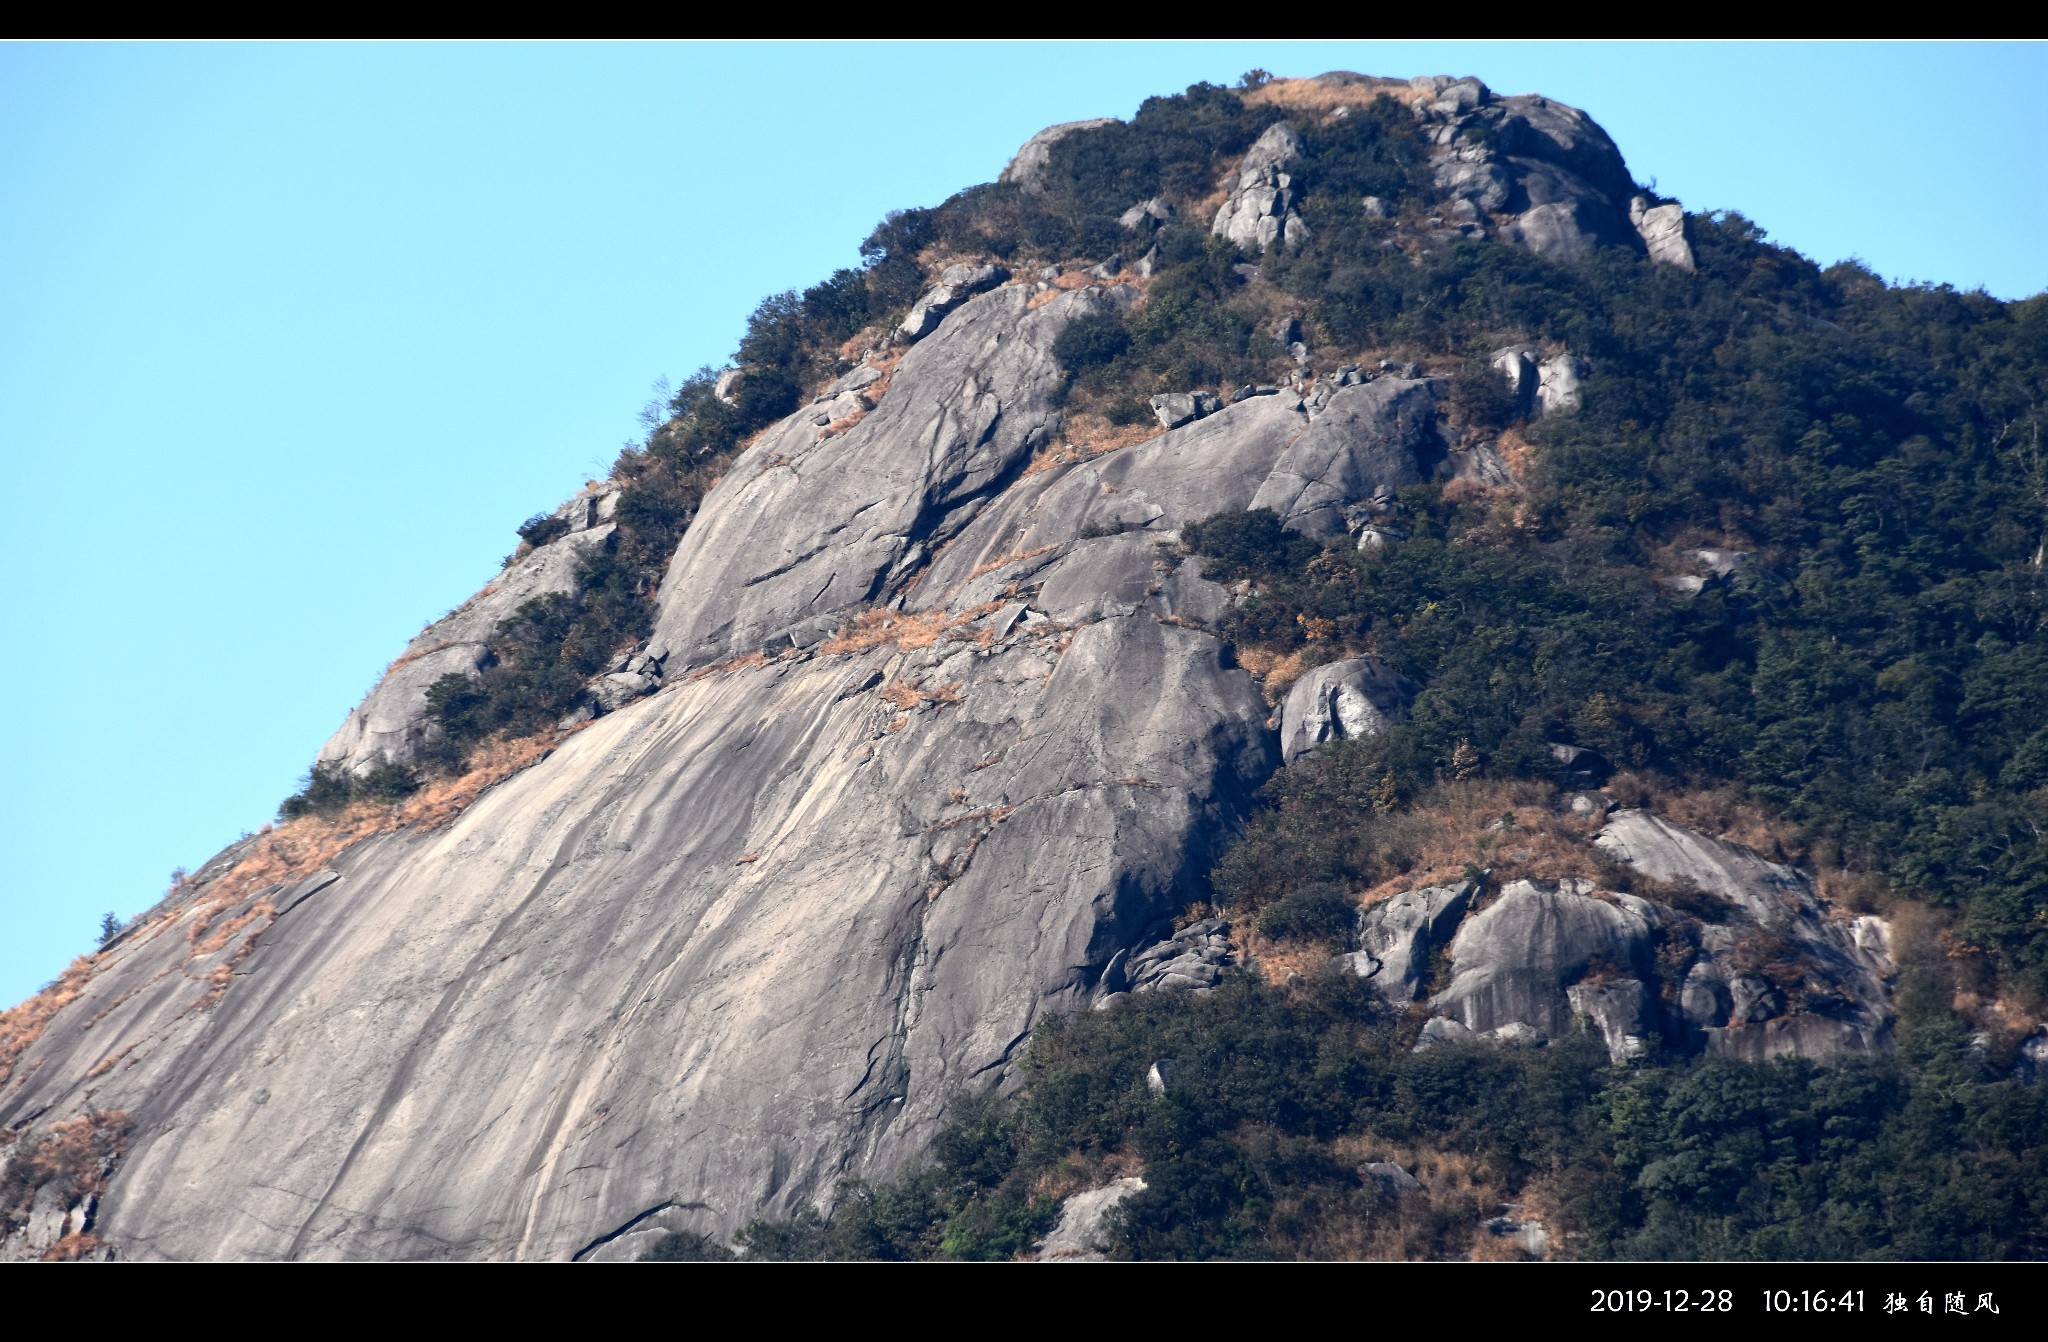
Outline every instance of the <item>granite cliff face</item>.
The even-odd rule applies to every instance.
[[[122,1147],[18,1249],[84,1230],[122,1259],[597,1258],[628,1256],[668,1229],[716,1232],[827,1200],[841,1179],[885,1176],[922,1152],[954,1092],[1014,1084],[1017,1051],[1037,1020],[1125,991],[1155,961],[1200,984],[1227,958],[1220,923],[1168,940],[1257,789],[1289,757],[1402,712],[1414,689],[1366,659],[1323,668],[1278,713],[1210,628],[1234,598],[1176,544],[1184,524],[1257,505],[1318,540],[1369,530],[1370,502],[1444,467],[1440,382],[1411,367],[1216,393],[1177,427],[1117,446],[1070,439],[1053,342],[1075,320],[1140,302],[1141,288],[1113,267],[1053,282],[981,266],[939,286],[897,336],[734,459],[671,558],[651,639],[608,673],[598,716],[458,811],[341,844],[318,872],[250,873],[247,844],[228,850],[69,979],[0,1087],[0,1124],[29,1134],[120,1117]],[[1440,80],[1419,103],[1451,191],[1533,248],[1638,245],[1620,156],[1582,113]],[[577,556],[610,541],[612,495],[600,487],[564,505],[569,527],[419,637],[320,755],[351,770],[416,758],[429,731],[426,686],[480,667],[490,630],[521,602],[572,583]],[[1282,134],[1241,171],[1216,226],[1254,251],[1290,229]],[[1454,937],[1462,973],[1478,919],[1462,896],[1425,909],[1422,939]],[[1684,232],[1665,219],[1643,235],[1657,259],[1679,264]],[[1047,131],[1009,170],[1024,184],[1058,137]],[[1477,1029],[1481,1012],[1455,983],[1441,1008]],[[1618,819],[1614,831],[1646,865],[1663,852]],[[1400,977],[1416,982],[1428,948],[1407,933]],[[1569,1029],[1572,1007],[1543,997],[1544,1030]]]

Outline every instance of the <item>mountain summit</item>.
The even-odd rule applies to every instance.
[[[1912,960],[1878,851],[1938,853],[1910,813],[2031,796],[2033,724],[1986,698],[1968,750],[1931,728],[1984,666],[2038,641],[2039,615],[1973,606],[1967,653],[1870,651],[1888,636],[1843,591],[1903,602],[1941,583],[1981,582],[2024,608],[2039,507],[1994,478],[2024,418],[1975,350],[2040,334],[1981,296],[1928,296],[1954,347],[1919,382],[1898,373],[1897,300],[1861,271],[1818,272],[1731,218],[1702,219],[1636,185],[1613,141],[1582,111],[1464,79],[1330,75],[1152,99],[1132,121],[1079,121],[1034,135],[996,182],[885,221],[854,268],[757,312],[732,366],[691,379],[647,442],[557,510],[531,518],[500,575],[412,641],[330,740],[279,824],[229,847],[0,1025],[6,1252],[133,1259],[614,1259],[832,1212],[855,1190],[923,1169],[953,1107],[1025,1091],[1034,1030],[1208,1009],[1226,994],[1341,994],[1407,1058],[1588,1056],[1587,1069],[1888,1057]],[[2038,937],[1964,887],[1893,873],[1962,917],[1985,1008],[2039,964]],[[1107,1163],[1042,1252],[1095,1253],[1101,1210],[1168,1176]],[[1952,782],[1872,781],[1917,730]],[[1198,1067],[1130,1061],[1129,1094],[1166,1096]],[[1990,1032],[1999,1066],[2026,1065],[2030,1018]],[[1943,497],[1970,539],[1914,510],[1927,490]],[[1531,1210],[1500,1242],[1559,1244]]]

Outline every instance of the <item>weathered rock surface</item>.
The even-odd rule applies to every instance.
[[[1547,887],[1523,880],[1507,886],[1494,903],[1461,924],[1448,949],[1455,968],[1450,984],[1430,1002],[1432,1009],[1477,1034],[1518,1022],[1555,1039],[1570,1030],[1575,1009],[1565,990],[1595,971],[1641,978],[1651,970],[1651,924],[1641,910],[1591,897],[1591,883],[1569,880]]]
[[[1325,664],[1305,673],[1290,689],[1281,711],[1281,742],[1283,758],[1287,763],[1328,740],[1365,738],[1380,733],[1405,710],[1416,688],[1377,657],[1367,656]]]
[[[1233,190],[1220,207],[1212,222],[1212,233],[1250,252],[1264,252],[1280,242],[1291,246],[1307,238],[1307,226],[1296,209],[1292,178],[1281,166],[1299,156],[1302,147],[1298,132],[1290,125],[1282,121],[1268,128],[1253,144],[1241,162]]]
[[[1354,973],[1370,981],[1377,991],[1399,1005],[1417,1000],[1426,988],[1431,947],[1448,945],[1479,887],[1469,881],[1450,886],[1430,887],[1401,893],[1360,910],[1358,929],[1359,950],[1348,957]]]
[[[1696,269],[1693,253],[1685,232],[1685,217],[1683,207],[1675,203],[1649,206],[1645,198],[1639,196],[1631,201],[1630,219],[1651,260],[1690,272]]]
[[[1203,991],[1215,986],[1232,959],[1228,938],[1228,922],[1214,918],[1195,921],[1166,939],[1126,957],[1114,959],[1100,980],[1106,994],[1096,1004],[1103,1007],[1120,992],[1173,991]]]
[[[1254,497],[1251,506],[1271,509],[1290,528],[1318,539],[1344,535],[1346,504],[1422,480],[1441,452],[1435,426],[1435,385],[1426,380],[1384,376],[1365,384],[1336,387],[1303,435],[1286,450]]]
[[[1433,953],[1448,954],[1451,980],[1433,999],[1416,1047],[1479,1039],[1510,1045],[1541,1045],[1581,1021],[1599,1033],[1617,1063],[1644,1052],[1653,1036],[1673,1048],[1760,1060],[1789,1054],[1822,1059],[1890,1047],[1889,928],[1881,919],[1837,917],[1821,903],[1803,873],[1639,810],[1615,813],[1595,841],[1612,856],[1663,882],[1692,886],[1725,902],[1726,914],[1710,921],[1639,896],[1604,892],[1583,880],[1512,883],[1476,913],[1470,911],[1481,891],[1472,883],[1407,891],[1362,910],[1350,968],[1399,1007],[1416,1000],[1424,990]]]
[[[1107,1243],[1105,1222],[1110,1212],[1129,1197],[1148,1187],[1141,1177],[1127,1176],[1102,1186],[1070,1195],[1062,1204],[1059,1219],[1054,1228],[1040,1244],[1037,1259],[1042,1262],[1085,1262],[1104,1261]]]
[[[897,334],[906,341],[918,341],[936,330],[944,317],[971,297],[1008,280],[1009,272],[1002,267],[991,264],[972,265],[963,263],[947,267],[941,274],[940,283],[920,297],[899,325]],[[865,408],[865,402],[861,401],[848,409]]]
[[[584,526],[536,549],[506,570],[459,608],[427,627],[411,641],[376,686],[321,749],[317,760],[358,773],[382,763],[410,764],[418,760],[428,738],[427,688],[447,674],[474,675],[486,663],[488,643],[500,622],[512,617],[527,600],[576,590],[578,570],[587,557],[610,544],[615,527],[597,516],[608,517],[617,497],[616,491],[594,497],[580,495],[563,507],[584,520]]]
[[[1700,926],[1697,957],[1683,979],[1680,1014],[1707,1050],[1755,1060],[1790,1054],[1811,1057],[1878,1052],[1890,1046],[1889,980],[1895,971],[1889,954],[1889,929],[1881,919],[1832,917],[1803,871],[1764,859],[1745,847],[1692,831],[1644,811],[1618,811],[1594,841],[1609,854],[1659,880],[1690,883],[1728,902],[1730,916]],[[1743,967],[1764,958],[1752,952],[1767,945],[1777,947],[1776,961],[1799,966],[1796,979],[1778,984]]]
[[[823,436],[807,408],[761,436],[711,493],[667,572],[655,634],[602,673],[620,703],[438,829],[388,833],[348,848],[319,876],[216,898],[232,849],[114,943],[0,1088],[0,1123],[42,1125],[91,1108],[129,1112],[136,1124],[97,1213],[96,1230],[121,1258],[630,1258],[669,1229],[722,1234],[751,1218],[828,1202],[845,1177],[885,1177],[925,1147],[953,1091],[1010,1084],[1016,1051],[1037,1019],[1124,991],[1205,988],[1230,960],[1221,925],[1170,929],[1280,754],[1261,694],[1205,631],[1229,598],[1172,544],[1185,522],[1247,506],[1310,423],[1297,396],[1255,395],[1135,447],[1048,465],[1060,429],[1051,343],[1067,320],[1127,299],[1113,287],[1058,292],[1035,309],[1018,285],[965,298],[896,364],[888,393],[844,432]],[[534,554],[429,635],[478,642],[548,574],[611,532],[588,505],[585,526]]]

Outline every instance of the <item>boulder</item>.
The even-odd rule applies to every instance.
[[[1526,346],[1512,346],[1498,351],[1491,357],[1490,365],[1501,374],[1518,413],[1524,415],[1531,413],[1536,403],[1536,392],[1539,380],[1536,352]]]
[[[2014,1072],[2015,1077],[2026,1084],[2035,1084],[2048,1078],[2048,1024],[2043,1024],[2035,1029],[2020,1045],[2017,1051]]]
[[[1087,1262],[1104,1261],[1108,1247],[1106,1220],[1110,1212],[1131,1196],[1146,1189],[1147,1185],[1141,1177],[1130,1176],[1071,1195],[1062,1203],[1058,1220],[1054,1228],[1038,1246],[1037,1262]]]
[[[1502,229],[1502,239],[1548,259],[1567,261],[1579,259],[1589,254],[1604,240],[1602,232],[1588,217],[1587,212],[1579,201],[1567,201],[1535,205],[1519,214]]]
[[[1733,1007],[1733,998],[1718,969],[1709,961],[1699,961],[1688,972],[1681,989],[1681,1009],[1687,1025],[1694,1030],[1704,1030],[1722,1027],[1729,1023]]]
[[[634,672],[620,672],[601,675],[590,687],[592,697],[600,712],[611,712],[631,701],[659,689],[661,682],[658,677]]]
[[[1755,924],[1770,930],[1783,931],[1804,913],[1817,911],[1810,882],[1798,869],[1764,860],[1752,850],[1681,827],[1645,810],[1623,810],[1613,813],[1593,842],[1610,856],[1660,881],[1687,881],[1740,907]]]
[[[1430,1001],[1432,1010],[1479,1034],[1516,1021],[1558,1038],[1571,1028],[1575,1008],[1566,990],[1595,970],[1645,979],[1650,971],[1651,926],[1642,915],[1622,905],[1593,898],[1589,882],[1568,879],[1550,887],[1523,880],[1509,885],[1492,905],[1463,921],[1449,948],[1455,971],[1448,987]]]
[[[1279,243],[1297,243],[1306,237],[1306,227],[1294,210],[1295,200],[1292,178],[1279,167],[1300,155],[1300,134],[1283,121],[1268,128],[1251,147],[1240,165],[1235,186],[1212,220],[1212,233],[1233,243],[1247,252],[1262,252]]]
[[[1890,1047],[1889,979],[1896,971],[1890,955],[1889,928],[1880,918],[1852,919],[1830,916],[1804,872],[1766,860],[1747,847],[1681,827],[1642,810],[1623,810],[1613,814],[1594,842],[1611,856],[1661,881],[1692,885],[1726,902],[1727,914],[1699,928],[1700,958],[1687,970],[1679,996],[1686,1023],[1707,1051],[1758,1060],[1789,1055],[1817,1058],[1878,1052]],[[1775,959],[1797,965],[1801,980],[1785,988],[1744,968],[1742,949],[1761,933],[1776,940]]]
[[[1006,282],[1011,276],[1005,268],[993,264],[971,265],[963,263],[949,266],[942,272],[939,283],[920,298],[899,325],[898,336],[908,342],[917,341],[932,333],[946,316],[970,298]]]
[[[1416,1192],[1423,1191],[1424,1185],[1412,1174],[1400,1165],[1390,1162],[1367,1162],[1358,1168],[1363,1180],[1375,1185],[1389,1198],[1398,1198]]]
[[[1561,354],[1544,361],[1538,368],[1538,382],[1535,395],[1539,415],[1573,411],[1579,407],[1581,399],[1581,383],[1589,370],[1583,361],[1569,354]]]
[[[1684,209],[1677,202],[1651,206],[1646,197],[1638,195],[1630,201],[1630,221],[1652,261],[1691,272],[1696,269],[1694,256],[1686,235]]]
[[[1405,1004],[1418,999],[1426,989],[1431,949],[1448,944],[1478,888],[1475,882],[1468,881],[1449,886],[1430,887],[1404,892],[1360,910],[1357,934],[1360,949],[1348,958],[1353,972],[1394,1003]]]
[[[1126,230],[1148,234],[1156,231],[1174,217],[1175,211],[1171,204],[1160,198],[1154,197],[1131,207],[1119,219],[1120,226]]]
[[[1620,979],[1593,983],[1578,983],[1567,988],[1566,996],[1574,1015],[1586,1017],[1602,1036],[1612,1061],[1619,1064],[1642,1054],[1655,1023],[1654,998],[1644,983],[1636,979]]]
[[[1100,117],[1059,124],[1043,129],[1029,138],[1013,157],[997,179],[1001,182],[1013,183],[1026,192],[1035,194],[1043,190],[1041,175],[1047,167],[1053,146],[1073,134],[1119,123],[1116,117]]]
[[[1215,987],[1232,958],[1227,936],[1229,924],[1223,919],[1202,919],[1169,937],[1131,955],[1121,964],[1120,984],[1111,984],[1106,974],[1102,986],[1115,986],[1131,992],[1204,990]]]
[[[1355,739],[1378,734],[1405,710],[1414,693],[1414,686],[1375,656],[1363,656],[1315,667],[1294,683],[1284,702],[1281,715],[1281,746],[1283,760],[1290,763],[1319,744],[1336,739]]]
[[[1489,100],[1492,95],[1483,82],[1473,77],[1466,77],[1450,83],[1439,93],[1435,103],[1435,110],[1446,115],[1456,115],[1471,111]]]
[[[1146,1080],[1148,1092],[1155,1097],[1164,1097],[1171,1082],[1173,1071],[1172,1059],[1160,1059],[1155,1061],[1147,1071]]]
[[[1200,406],[1192,393],[1168,393],[1150,397],[1150,407],[1162,428],[1171,430],[1192,422],[1201,416]]]

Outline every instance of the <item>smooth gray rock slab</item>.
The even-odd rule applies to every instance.
[[[1069,546],[1099,547],[1105,542],[1081,537],[1116,531],[1154,532],[1153,539],[1170,539],[1184,524],[1246,507],[1290,442],[1308,426],[1297,397],[1256,396],[1138,445],[1029,475],[991,501],[936,558],[905,602],[912,609],[1005,599],[1008,588],[1040,582]],[[1201,602],[1173,579],[1158,578],[1186,609]],[[1112,550],[1094,549],[1095,561],[1106,561]]]
[[[1253,498],[1251,507],[1271,509],[1287,527],[1319,539],[1345,535],[1344,507],[1378,492],[1424,479],[1424,458],[1435,444],[1435,391],[1427,380],[1384,377],[1365,384],[1336,388],[1305,433],[1284,452]]]
[[[1548,888],[1523,880],[1507,887],[1493,904],[1464,921],[1449,947],[1455,969],[1451,984],[1430,1003],[1437,1014],[1453,1017],[1468,1030],[1481,1034],[1514,1021],[1528,1025],[1554,1038],[1569,1032],[1575,1012],[1565,990],[1598,967],[1642,977],[1650,970],[1651,929],[1647,921],[1629,908],[1590,897],[1585,882],[1565,881]]]
[[[905,352],[892,377],[891,391],[865,418],[844,433],[825,438],[801,415],[769,431],[734,462],[679,545],[662,584],[655,639],[671,648],[670,674],[752,653],[812,618],[843,616],[895,592],[931,551],[972,519],[989,496],[1052,438],[1059,421],[1056,401],[1065,380],[1049,349],[1069,319],[1119,301],[1110,290],[1082,289],[1064,293],[1033,312],[1022,286],[995,289],[964,304],[932,335]]]
[[[1324,742],[1340,739],[1357,739],[1379,734],[1405,711],[1415,692],[1414,685],[1378,658],[1370,655],[1317,666],[1296,681],[1284,701],[1281,716],[1282,758],[1289,763]]]
[[[1376,1185],[1389,1196],[1397,1198],[1424,1189],[1424,1185],[1414,1175],[1398,1164],[1390,1162],[1368,1162],[1358,1167],[1362,1176]]]
[[[1626,810],[1614,812],[1593,842],[1611,856],[1661,881],[1688,881],[1739,906],[1757,925],[1777,931],[1814,905],[1810,880],[1796,868],[1766,861],[1751,850],[1686,829],[1648,811]]]

